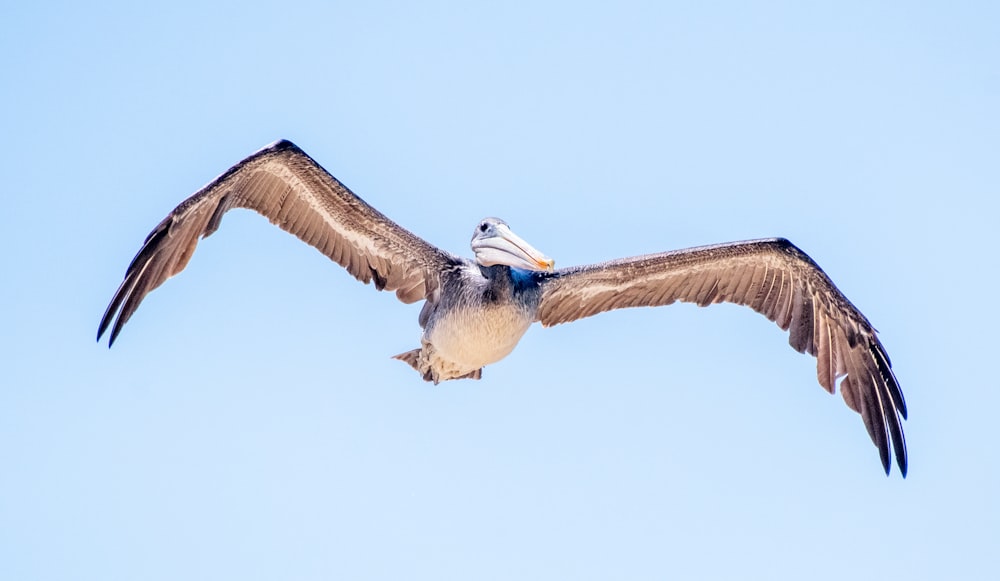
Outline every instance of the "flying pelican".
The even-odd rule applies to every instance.
[[[860,414],[888,475],[891,447],[904,478],[908,465],[901,420],[908,412],[888,357],[871,324],[807,255],[786,239],[778,238],[735,242],[639,256],[555,270],[553,261],[513,233],[503,220],[487,217],[476,226],[471,242],[475,261],[436,248],[395,223],[363,201],[289,140],[280,140],[247,157],[180,204],[149,235],[128,268],[98,327],[98,341],[110,326],[109,348],[146,295],[185,267],[200,238],[215,233],[225,212],[232,208],[251,208],[346,268],[357,280],[394,292],[404,304],[425,300],[418,319],[423,331],[420,348],[394,356],[412,366],[427,382],[481,377],[482,368],[509,355],[533,321],[550,327],[618,308],[667,305],[679,300],[704,306],[724,301],[748,306],[789,331],[792,348],[816,356],[819,384],[832,394],[840,377],[841,394],[849,408]]]

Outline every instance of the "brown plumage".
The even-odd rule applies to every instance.
[[[901,424],[908,411],[884,348],[870,323],[807,255],[785,239],[747,241],[660,253],[552,271],[552,261],[515,235],[501,219],[487,218],[478,225],[472,239],[475,261],[444,252],[399,226],[359,198],[291,142],[281,140],[253,154],[185,200],[149,234],[99,323],[98,339],[111,327],[110,346],[146,295],[186,266],[200,238],[212,234],[229,208],[246,208],[256,211],[346,268],[357,279],[394,292],[405,303],[426,300],[419,322],[424,329],[421,348],[396,356],[416,369],[427,381],[481,377],[482,367],[506,356],[534,320],[547,327],[618,308],[667,305],[679,300],[704,306],[723,301],[748,306],[789,331],[792,348],[816,356],[818,381],[831,394],[841,377],[840,388],[848,407],[860,413],[888,474],[891,448],[905,477],[908,459]]]
[[[365,283],[373,281],[380,290],[394,290],[401,301],[411,303],[423,299],[438,287],[440,271],[457,262],[458,258],[442,251],[394,223],[362,200],[291,142],[279,141],[255,153],[214,180],[175,208],[150,234],[128,268],[126,277],[114,296],[100,324],[99,336],[104,333],[119,310],[112,329],[109,344],[113,342],[146,295],[186,267],[200,238],[209,236],[217,230],[224,213],[233,208],[244,208],[256,211],[284,230],[293,234],[348,270],[354,277]]]
[[[678,300],[705,306],[723,301],[748,306],[790,332],[789,342],[795,350],[816,356],[818,381],[830,394],[835,391],[837,378],[846,376],[839,386],[847,406],[861,414],[870,436],[880,451],[882,463],[888,472],[890,440],[904,476],[907,464],[905,444],[900,418],[907,415],[905,402],[888,357],[871,324],[806,254],[783,238],[714,245],[636,257],[556,271],[551,282],[544,285],[537,319],[545,326],[568,322],[617,308],[668,305]]]

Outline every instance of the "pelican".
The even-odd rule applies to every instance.
[[[177,206],[146,238],[99,323],[98,342],[110,326],[109,348],[148,293],[185,268],[199,240],[217,231],[223,215],[232,208],[252,209],[340,264],[358,280],[395,293],[404,304],[425,300],[418,319],[423,331],[419,348],[394,356],[412,366],[427,382],[481,377],[483,367],[507,357],[533,322],[550,327],[623,307],[660,306],[682,301],[705,306],[722,301],[748,306],[789,332],[791,347],[817,357],[818,383],[832,394],[838,385],[848,407],[859,413],[889,475],[891,448],[904,478],[908,465],[901,420],[908,412],[888,356],[870,323],[809,256],[783,237],[735,242],[626,258],[595,264],[556,269],[552,260],[518,237],[502,219],[486,218],[475,227],[471,241],[474,261],[442,250],[407,231],[362,200],[293,143],[282,139],[247,157]]]

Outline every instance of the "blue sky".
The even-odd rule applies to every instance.
[[[21,4],[0,8],[0,152],[5,210],[0,216],[7,332],[0,340],[0,577],[7,579],[609,579],[718,578],[770,579],[987,578],[995,574],[1000,527],[994,298],[1000,145],[1000,13],[995,3],[740,2],[734,3],[289,3]],[[477,220],[495,214],[562,266],[701,244],[784,235],[810,254],[880,331],[909,403],[910,475],[885,478],[859,417],[818,387],[814,361],[789,349],[784,332],[749,310],[727,305],[619,311],[552,329],[533,328],[509,358],[486,369],[483,380],[429,385],[391,356],[419,345],[418,309],[358,283],[326,258],[251,213],[231,213],[217,234],[202,243],[187,270],[149,296],[111,351],[93,341],[98,320],[146,233],[180,201],[246,155],[277,138],[290,138],[374,206],[436,245],[464,255]]]

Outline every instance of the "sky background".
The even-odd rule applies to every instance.
[[[996,291],[1000,161],[1000,6],[994,2],[741,2],[493,3],[315,2],[6,4],[0,10],[0,109],[4,328],[0,345],[0,578],[13,580],[336,579],[985,579],[997,574],[1000,540]],[[360,284],[320,254],[250,212],[231,212],[216,235],[202,242],[187,270],[149,296],[111,350],[93,340],[99,319],[145,235],[180,201],[248,154],[279,138],[289,138],[376,208],[433,244],[465,256],[477,220],[494,214],[562,266],[710,243],[770,236],[786,236],[812,256],[880,331],[909,404],[910,475],[885,477],[859,416],[817,385],[814,359],[792,351],[780,329],[748,309],[727,305],[618,311],[551,329],[533,328],[510,357],[485,369],[482,380],[429,385],[391,355],[419,346],[418,308]]]

